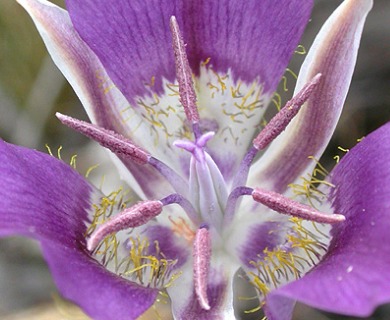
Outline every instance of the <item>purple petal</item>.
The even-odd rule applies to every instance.
[[[137,145],[147,147],[154,144],[154,138],[150,133],[150,125],[141,124],[142,118],[133,110],[128,108],[128,102],[113,84],[97,57],[81,39],[73,27],[66,11],[44,0],[17,0],[31,16],[39,31],[54,61],[76,92],[93,123],[131,138]],[[168,189],[162,176],[153,169],[143,167],[129,161],[124,161],[126,167],[124,175],[129,183],[141,197],[157,198],[162,195],[167,195],[163,192],[154,192]],[[154,155],[164,157],[164,148],[154,149]],[[129,120],[123,118],[124,109],[128,110],[126,116]],[[137,136],[132,133],[137,129]]]
[[[236,242],[236,249],[238,257],[245,268],[255,268],[250,262],[254,262],[258,261],[263,257],[263,253],[266,248],[271,250],[285,241],[280,234],[284,224],[278,222],[256,223],[252,222],[249,227],[240,227],[241,233],[234,231],[232,235],[234,244]],[[245,237],[241,236],[245,233]]]
[[[148,92],[145,85],[155,76],[155,92],[162,93],[162,79],[165,78],[172,82],[175,78],[175,70],[171,36],[169,28],[169,20],[172,15],[176,16],[186,42],[190,65],[194,73],[198,75],[200,63],[209,57],[215,71],[224,72],[231,68],[236,78],[250,82],[257,78],[263,83],[266,92],[273,92],[299,40],[311,12],[312,1],[290,0],[281,0],[276,2],[271,0],[238,2],[230,0],[208,1],[159,0],[145,1],[119,1],[67,0],[66,4],[75,27],[83,39],[97,55],[111,78],[131,103],[136,96],[143,96]]]
[[[17,0],[25,9],[29,13],[42,37],[53,60],[72,86],[86,109],[93,122],[107,129],[113,129],[113,125],[118,129],[123,127],[123,123],[119,111],[114,109],[127,106],[124,101],[116,101],[118,96],[112,94],[112,90],[107,90],[106,86],[110,85],[108,77],[105,72],[103,67],[95,55],[81,39],[73,27],[67,12],[51,3],[44,0]],[[122,106],[118,105],[121,102]]]
[[[85,222],[91,205],[90,200],[94,190],[91,185],[68,165],[48,155],[25,148],[9,144],[0,139],[0,170],[1,174],[0,185],[0,199],[1,203],[0,210],[0,235],[6,235],[19,234],[44,240],[48,239],[66,244],[70,246],[74,245],[74,241],[84,243]]]
[[[279,315],[278,309],[284,300],[290,304],[296,300],[317,308],[332,312],[362,317],[370,315],[377,306],[390,301],[390,248],[388,244],[390,240],[390,218],[389,214],[390,202],[390,166],[390,123],[382,127],[364,139],[346,155],[332,172],[331,181],[336,187],[332,196],[334,211],[346,216],[346,222],[337,225],[332,229],[333,237],[328,251],[318,266],[301,279],[269,294],[267,303],[270,314],[274,315],[275,319],[290,319]]]
[[[181,267],[188,260],[190,253],[188,249],[188,242],[181,241],[174,234],[170,228],[160,225],[152,225],[145,228],[145,234],[148,239],[150,243],[158,243],[159,250],[154,246],[150,246],[149,249],[148,254],[155,256],[159,256],[161,254],[165,259],[170,260],[177,260],[177,263],[175,265],[175,269]],[[182,245],[179,244],[183,242]]]
[[[84,237],[88,212],[92,208],[93,187],[68,165],[48,155],[21,147],[8,144],[0,140],[0,235],[22,235],[32,237],[41,241],[45,257],[49,265],[60,292],[67,298],[75,302],[95,319],[107,320],[112,319],[135,319],[152,305],[157,295],[156,291],[141,287],[112,274],[90,257],[85,247],[85,241]]]
[[[307,56],[299,74],[295,94],[318,73],[323,74],[318,86],[297,116],[289,125],[286,130],[274,141],[254,169],[256,173],[255,181],[260,182],[262,187],[276,191],[283,191],[291,183],[300,176],[311,172],[315,164],[308,156],[313,156],[319,160],[332,135],[339,118],[349,87],[354,69],[362,31],[366,17],[372,6],[372,0],[347,0],[341,4],[326,22],[317,36]]]
[[[157,290],[142,287],[136,284],[115,275],[105,269],[95,261],[90,258],[85,252],[78,249],[51,243],[43,243],[43,252],[57,286],[64,297],[75,302],[90,316],[96,320],[129,319],[136,319],[150,307],[154,302],[158,293]]]

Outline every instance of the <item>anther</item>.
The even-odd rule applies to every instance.
[[[253,146],[258,150],[262,150],[266,148],[277,136],[285,130],[287,126],[291,121],[297,114],[301,107],[309,98],[319,83],[322,74],[318,74],[299,91],[297,95],[292,98],[271,120],[253,141]]]
[[[153,218],[162,213],[163,203],[159,201],[142,201],[116,215],[100,226],[96,231],[92,233],[91,237],[87,241],[87,249],[92,252],[105,237],[113,233],[118,232],[125,229],[137,227],[143,225]]]
[[[252,196],[255,201],[258,202],[279,213],[288,215],[320,223],[332,224],[341,222],[345,221],[345,216],[338,214],[328,214],[320,212],[309,206],[299,203],[280,194],[275,192],[265,190],[257,188],[252,191]]]
[[[58,113],[56,113],[57,118],[64,124],[74,130],[94,140],[104,147],[107,148],[120,157],[128,158],[135,162],[139,164],[147,164],[149,160],[150,156],[146,151],[137,146],[131,141],[123,136],[114,132],[80,120],[75,119],[71,117]]]
[[[235,187],[245,184],[248,175],[249,169],[253,161],[259,150],[265,149],[273,140],[285,130],[288,125],[297,114],[301,107],[309,98],[317,86],[321,78],[321,74],[317,74],[310,82],[306,84],[298,94],[289,101],[287,103],[271,120],[253,141],[253,145],[244,157],[236,174],[232,185]]]
[[[199,137],[200,133],[198,125],[199,119],[199,115],[198,110],[196,104],[196,95],[192,79],[192,73],[189,64],[187,56],[183,39],[178,25],[175,17],[173,15],[170,20],[170,26],[172,35],[173,47],[175,58],[176,71],[176,75],[178,80],[180,97],[180,101],[184,108],[185,113],[188,120],[193,126],[195,137]]]
[[[210,307],[207,295],[208,276],[210,267],[211,255],[211,239],[209,231],[207,227],[202,227],[197,230],[194,241],[193,246],[193,271],[195,291],[198,300],[201,307],[206,310],[210,310]]]

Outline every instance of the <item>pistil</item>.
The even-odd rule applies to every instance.
[[[207,143],[215,134],[215,133],[211,131],[204,134],[197,138],[195,142],[184,140],[178,140],[173,143],[174,145],[175,146],[185,150],[191,153],[195,157],[198,162],[204,162],[205,158],[204,149]]]

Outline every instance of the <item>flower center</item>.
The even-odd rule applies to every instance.
[[[195,142],[179,140],[174,143],[174,145],[191,153],[190,166],[190,191],[189,195],[192,203],[199,216],[199,220],[209,226],[214,228],[219,234],[221,231],[225,206],[228,194],[225,181],[218,167],[210,156],[205,150],[207,142],[214,136],[214,132],[208,132],[196,138]]]

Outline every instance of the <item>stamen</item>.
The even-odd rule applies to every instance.
[[[179,194],[172,194],[160,200],[161,202],[164,206],[175,203],[181,206],[184,210],[189,218],[195,225],[199,225],[200,221],[198,213],[196,211],[192,205],[191,202],[186,199],[186,198]]]
[[[279,213],[289,215],[307,220],[316,222],[321,223],[332,224],[341,222],[345,221],[345,216],[338,214],[330,214],[322,213],[307,205],[302,204],[295,201],[275,192],[265,190],[257,188],[252,191],[252,196],[255,201],[260,203]]]
[[[244,195],[251,195],[253,191],[253,189],[248,187],[242,186],[234,189],[229,195],[225,209],[224,224],[227,224],[231,222],[234,216],[234,214],[237,202],[240,197]]]
[[[257,155],[258,151],[265,149],[277,136],[281,134],[296,115],[302,106],[309,98],[319,83],[322,74],[318,74],[308,83],[289,101],[286,104],[271,120],[253,141],[253,147],[249,149],[242,162],[233,182],[233,186],[237,187],[245,184],[248,175],[249,169],[255,156]]]
[[[148,163],[150,155],[145,151],[141,148],[137,146],[131,141],[123,136],[114,132],[80,120],[75,119],[71,117],[56,113],[57,118],[65,125],[96,141],[102,146],[107,148],[117,155],[121,157],[128,158],[137,163],[143,165]]]
[[[161,201],[142,201],[131,207],[125,210],[119,214],[110,219],[99,227],[91,236],[87,241],[87,249],[92,252],[104,238],[108,235],[125,229],[137,227],[143,225],[153,218],[160,214],[162,212],[163,204]]]
[[[207,295],[207,291],[208,279],[209,272],[211,259],[211,238],[207,227],[200,227],[197,231],[193,245],[193,266],[194,280],[195,292],[197,296],[199,303],[202,308],[206,310],[210,310],[210,307]]]
[[[184,108],[185,113],[188,120],[193,126],[193,130],[196,138],[200,135],[200,130],[198,125],[199,119],[199,115],[198,110],[196,104],[196,95],[192,79],[192,73],[189,64],[187,56],[183,39],[178,25],[175,17],[173,15],[170,20],[170,25],[172,34],[173,48],[175,56],[176,74],[178,80],[180,97],[180,101]]]
[[[317,86],[321,78],[321,74],[317,74],[316,76],[299,91],[297,95],[292,98],[271,120],[253,141],[253,146],[258,150],[262,150],[266,148],[277,136],[285,130],[287,126],[291,121],[297,114],[301,107],[308,99],[311,95],[314,90]]]
[[[131,160],[138,164],[142,165],[149,164],[161,173],[169,182],[177,192],[179,191],[183,192],[188,189],[188,184],[175,171],[159,160],[153,157],[144,150],[136,145],[129,139],[113,131],[105,129],[89,123],[58,113],[56,113],[57,118],[64,124],[76,131],[96,141],[104,147],[109,149],[118,156]]]

